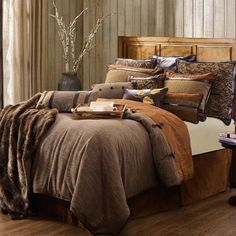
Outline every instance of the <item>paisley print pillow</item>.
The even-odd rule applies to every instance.
[[[179,73],[187,73],[191,74],[200,73],[211,73],[215,77],[215,81],[212,85],[210,96],[207,104],[206,111],[207,116],[217,118],[222,120],[226,125],[230,124],[232,117],[233,104],[235,93],[235,66],[236,62],[194,62],[192,63],[180,60],[177,64],[177,69]]]

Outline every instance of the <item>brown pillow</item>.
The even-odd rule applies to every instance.
[[[158,74],[160,75],[156,75],[149,77],[135,77],[131,76],[129,79],[130,83],[131,82],[134,89],[148,89],[163,88],[164,86],[165,74]]]
[[[198,123],[199,121],[199,107],[200,107],[203,96],[203,94],[173,93],[167,93],[166,96],[163,101],[161,107],[166,110],[176,115],[183,120],[188,121],[194,123]]]
[[[94,86],[92,91],[98,93],[98,98],[116,99],[122,99],[126,89],[130,89],[133,88],[132,85],[132,83],[128,82],[116,82],[118,83],[97,84]]]
[[[197,73],[210,73],[216,78],[212,86],[211,93],[208,101],[207,106],[206,112],[207,116],[214,117],[222,120],[226,125],[230,124],[232,117],[233,102],[235,94],[235,66],[235,62],[199,62],[191,63],[184,61],[178,61],[177,66],[179,73],[188,73],[192,74]]]
[[[155,68],[156,64],[156,60],[157,61],[155,58],[145,59],[140,59],[138,60],[134,59],[118,58],[117,58],[115,62],[116,65],[120,65],[132,67],[141,68]]]
[[[215,78],[210,73],[204,74],[196,74],[192,75],[186,74],[179,74],[168,72],[166,74],[165,87],[167,87],[169,92],[171,93],[198,94],[203,94],[203,98],[200,107],[200,120],[203,121],[206,119],[206,104],[208,100],[212,84]]]
[[[125,99],[137,101],[153,105],[160,107],[161,103],[165,96],[168,90],[167,88],[163,88],[159,89],[155,89],[151,90],[151,89],[138,90],[134,90],[126,89],[123,99]]]
[[[196,55],[180,56],[162,56],[154,55],[151,57],[157,60],[156,64],[156,68],[161,68],[165,70],[165,71],[169,71],[176,72],[176,65],[178,60],[192,61],[190,62],[196,61]]]
[[[124,82],[128,82],[130,76],[137,77],[149,77],[158,74],[159,74],[163,71],[160,69],[150,69],[142,68],[128,67],[120,65],[109,65],[108,68],[108,72],[107,74],[105,83]]]
[[[96,101],[98,93],[97,92],[87,91],[47,91],[43,92],[37,104],[36,108],[48,108],[50,109],[55,108],[59,110],[59,112],[71,112],[71,108],[75,108],[79,104],[83,105],[88,104],[93,101]]]

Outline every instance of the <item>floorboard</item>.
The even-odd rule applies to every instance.
[[[230,192],[219,194],[215,196],[207,199],[195,204],[175,210],[146,217],[130,220],[120,235],[121,236],[165,236],[232,236],[236,236],[236,207],[229,206],[227,202],[229,197],[236,194],[236,189]],[[35,218],[17,221],[12,221],[6,216],[0,214],[0,235],[3,236],[29,236],[38,235],[36,236],[46,235],[50,236],[63,235],[73,236],[74,235],[89,236],[90,234],[76,227],[62,223],[45,219]]]

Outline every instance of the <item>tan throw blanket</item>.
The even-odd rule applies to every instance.
[[[35,109],[36,104],[41,95],[42,94],[37,94],[29,100],[13,106],[11,105],[4,108],[0,113],[0,207],[2,212],[10,214],[12,217],[21,218],[28,214],[29,206],[29,197],[31,169],[31,160],[38,145],[44,135],[56,119],[57,114],[57,110],[41,110]]]

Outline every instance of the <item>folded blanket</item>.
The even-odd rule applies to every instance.
[[[29,208],[29,200],[31,160],[39,143],[45,134],[56,119],[57,114],[57,110],[35,109],[37,102],[42,94],[37,94],[29,100],[15,105],[10,105],[4,108],[0,113],[0,207],[3,212],[18,218],[27,215]]]

